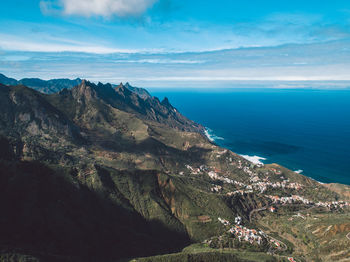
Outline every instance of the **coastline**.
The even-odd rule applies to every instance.
[[[252,163],[257,165],[260,164],[264,165],[265,164],[270,164],[268,163],[263,163],[265,162],[262,162],[267,160],[267,158],[255,155],[253,156],[248,155],[244,154],[240,154],[236,152],[233,152],[244,158]],[[222,137],[216,136],[213,130],[207,127],[205,127],[205,131],[204,132],[206,136],[211,142],[215,143],[217,139],[218,140],[226,140]],[[327,183],[321,182],[309,176],[303,174],[303,170],[301,169],[297,169],[299,170],[292,171],[294,172],[301,175],[305,176],[317,182],[318,183],[324,185],[333,184],[335,183]],[[232,150],[224,146],[222,147],[224,147],[232,151]]]
[[[266,164],[261,161],[266,161],[267,159],[267,158],[255,155],[253,156],[248,155],[244,154],[240,154],[236,152],[234,152],[249,161],[255,164]],[[213,130],[207,127],[205,127],[205,131],[204,132],[206,136],[211,142],[215,143],[217,139],[218,140],[225,140],[224,138],[216,135],[215,134]],[[228,148],[227,148],[227,149],[231,150]]]
[[[224,138],[222,137],[216,136],[213,132],[213,130],[207,127],[204,128],[204,133],[209,140],[209,141],[214,142],[217,140],[224,140]]]

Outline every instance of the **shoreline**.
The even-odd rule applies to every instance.
[[[225,146],[221,146],[235,153],[249,161],[254,164],[260,164],[264,165],[265,164],[270,164],[268,163],[263,163],[265,162],[262,162],[267,160],[267,158],[255,155],[253,156],[245,154],[240,154],[233,151]],[[217,139],[218,140],[226,140],[222,137],[220,137],[215,135],[213,130],[207,127],[204,128],[205,131],[204,132],[206,136],[211,142],[215,143]],[[302,175],[311,179],[315,181],[320,184],[324,185],[331,184],[341,184],[343,183],[335,182],[328,182],[330,183],[321,182],[311,177],[304,174],[302,173],[305,172],[301,169],[298,169],[294,171],[292,169],[292,171],[298,174]],[[350,186],[346,184],[345,184],[343,185]]]
[[[210,140],[208,141],[215,142],[217,140],[224,140],[224,138],[222,137],[216,136],[213,132],[213,130],[207,127],[204,127],[204,132],[205,136]]]

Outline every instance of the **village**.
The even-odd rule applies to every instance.
[[[315,203],[301,196],[297,195],[293,195],[290,197],[283,197],[267,195],[265,196],[272,200],[274,204],[283,204],[302,203],[307,205],[311,205],[320,207],[324,207],[332,210],[333,209],[349,207],[349,203],[344,201],[320,202],[322,201],[320,201]]]
[[[235,219],[235,223],[233,226],[228,220],[220,218],[218,218],[219,222],[223,224],[224,226],[228,226],[230,227],[229,232],[236,238],[241,242],[241,241],[245,241],[250,243],[251,244],[258,244],[258,245],[262,244],[262,240],[268,236],[261,230],[258,231],[254,229],[250,229],[245,227],[241,225],[241,221],[242,221],[241,217],[237,216]]]
[[[265,242],[269,242],[270,246],[269,250],[285,250],[287,247],[284,243],[274,238],[267,235],[264,231],[255,229],[251,229],[241,225],[242,221],[242,219],[239,215],[235,218],[235,222],[236,223],[232,224],[227,220],[219,217],[218,219],[220,223],[229,228],[228,232],[230,233],[240,242],[244,241],[249,243],[253,245],[255,244],[257,245],[261,245]]]
[[[274,168],[270,168],[270,171],[279,176],[280,181],[272,182],[269,181],[269,177],[267,176],[262,179],[260,178],[258,173],[254,172],[249,166],[243,166],[242,161],[238,159],[237,167],[249,175],[250,184],[246,184],[242,182],[234,180],[219,174],[219,170],[213,167],[208,167],[202,164],[198,169],[186,164],[186,168],[194,175],[201,174],[206,174],[214,181],[219,181],[236,186],[237,190],[226,193],[226,196],[242,195],[251,193],[262,194],[270,189],[289,189],[297,191],[301,190],[304,186],[296,182],[291,182],[283,176],[281,171]],[[343,201],[321,202],[314,202],[299,195],[284,196],[282,197],[275,195],[264,195],[264,196],[270,199],[273,204],[285,204],[304,203],[302,204],[327,208],[330,210],[346,208],[350,206],[348,202]],[[225,188],[221,185],[212,184],[210,191],[214,193],[221,193]],[[276,211],[273,206],[268,209],[272,212]],[[254,166],[262,167],[264,164],[259,164]],[[226,152],[222,151],[218,156],[220,156]],[[232,157],[227,159],[232,163]],[[185,173],[181,172],[182,176]],[[268,176],[268,173],[264,174]]]
[[[317,207],[327,208],[330,211],[342,209],[350,207],[349,203],[345,201],[330,201],[326,202],[311,200],[301,194],[307,191],[307,186],[295,180],[281,168],[276,165],[270,165],[265,167],[263,163],[249,163],[242,159],[234,159],[230,157],[226,157],[226,163],[234,168],[232,172],[221,167],[206,165],[201,165],[197,168],[190,165],[185,165],[186,170],[182,170],[179,175],[191,174],[192,175],[207,176],[206,181],[211,181],[210,186],[208,188],[209,192],[223,196],[230,197],[240,196],[247,197],[248,194],[258,195],[266,200],[263,205],[254,209],[249,212],[249,221],[251,224],[253,214],[264,210],[269,212],[274,213],[283,206],[304,204],[301,207],[309,209]],[[275,252],[283,252],[287,250],[288,246],[280,240],[266,234],[263,230],[251,228],[242,223],[242,217],[236,216],[233,223],[223,218],[218,217],[218,221],[227,228],[226,234],[206,240],[205,243],[211,245],[217,245],[216,240],[222,246],[225,241],[225,237],[232,238],[234,242],[241,243],[244,245],[252,245],[252,248],[263,249],[269,254],[275,254]],[[305,220],[309,214],[295,213],[287,220],[300,218]],[[227,151],[217,152],[216,158],[223,157]],[[230,172],[237,173],[235,178],[230,176]],[[286,257],[290,261],[297,261],[292,257]]]
[[[237,166],[250,176],[250,180],[251,184],[246,184],[242,182],[238,181],[219,175],[217,170],[215,168],[202,165],[198,168],[194,168],[190,165],[186,165],[186,168],[190,171],[192,175],[203,174],[207,174],[212,180],[216,181],[220,181],[227,184],[232,184],[240,188],[240,189],[233,192],[228,192],[227,195],[230,196],[237,194],[252,193],[256,191],[259,193],[263,193],[269,188],[277,189],[278,188],[285,189],[289,189],[300,190],[303,186],[298,183],[290,183],[289,179],[285,179],[282,176],[283,181],[272,182],[268,181],[268,177],[266,177],[261,181],[257,173],[253,172],[249,167],[243,167],[240,159]],[[215,185],[211,189],[212,192],[219,192],[223,189],[222,186]],[[184,174],[184,172],[180,172],[180,176]]]
[[[275,254],[276,251],[282,251],[282,252],[287,250],[287,245],[281,241],[277,239],[266,234],[263,230],[257,229],[251,229],[246,227],[242,225],[242,219],[239,215],[235,217],[235,222],[231,224],[228,220],[218,217],[218,221],[227,228],[229,228],[227,232],[229,233],[236,239],[240,242],[246,242],[252,245],[257,245],[259,246],[267,244],[268,249],[267,253],[271,254]],[[211,245],[213,238],[204,241],[203,243]],[[296,260],[292,257],[287,257],[288,261],[296,262]],[[219,236],[217,239],[222,242],[223,236]]]
[[[227,158],[231,165],[241,170],[248,175],[246,181],[238,181],[227,176],[228,173],[224,173],[218,168],[210,166],[202,165],[196,168],[186,164],[186,169],[193,175],[207,175],[212,182],[210,189],[210,193],[223,194],[230,198],[236,195],[243,196],[247,194],[254,194],[266,197],[269,201],[266,206],[252,210],[249,215],[249,221],[251,221],[251,215],[255,212],[266,210],[273,213],[282,205],[304,204],[310,208],[317,207],[321,207],[326,208],[330,211],[350,207],[349,203],[345,201],[330,201],[326,202],[318,201],[313,201],[299,194],[306,186],[286,178],[281,170],[271,167],[261,171],[263,164],[245,165],[244,161],[240,160],[233,162],[232,158]],[[265,243],[269,246],[267,253],[273,254],[277,251],[281,252],[287,250],[287,245],[281,241],[268,235],[263,230],[248,228],[242,224],[242,217],[237,216],[233,223],[225,219],[219,217],[218,221],[227,228],[227,232],[235,239],[240,242],[244,242],[264,248]],[[300,212],[296,215],[293,215],[289,220],[297,217],[307,219]],[[288,257],[288,261],[295,261],[293,257]],[[217,156],[218,158],[226,152],[222,151]],[[275,191],[278,195],[270,194]],[[219,241],[222,241],[222,237],[218,237]],[[210,243],[211,239],[205,242]],[[229,191],[231,188],[236,190]],[[184,175],[183,171],[180,175]]]

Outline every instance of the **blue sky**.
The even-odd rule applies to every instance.
[[[265,80],[278,81],[312,81],[350,80],[350,0],[310,0],[306,1],[294,0],[254,0],[244,1],[226,0],[216,1],[200,0],[47,0],[3,0],[0,21],[0,72],[16,78],[27,77],[39,77],[47,79],[54,77],[83,77],[96,81],[127,81],[144,86],[194,86],[213,81],[227,84],[231,81]]]

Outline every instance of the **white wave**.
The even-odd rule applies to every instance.
[[[211,142],[215,142],[217,140],[224,140],[224,138],[222,137],[216,136],[210,128],[205,128],[205,134],[207,137]]]
[[[265,164],[260,160],[266,160],[266,158],[261,157],[257,156],[241,155],[239,156],[241,156],[247,160],[255,164]]]
[[[315,181],[320,184],[325,184],[327,183],[321,182],[311,177],[307,177]]]
[[[320,184],[326,184],[324,183],[319,181],[311,177],[307,177],[315,181]],[[300,170],[293,171],[296,173],[300,174],[304,171],[300,169]]]
[[[304,171],[300,169],[293,172],[300,174]]]

